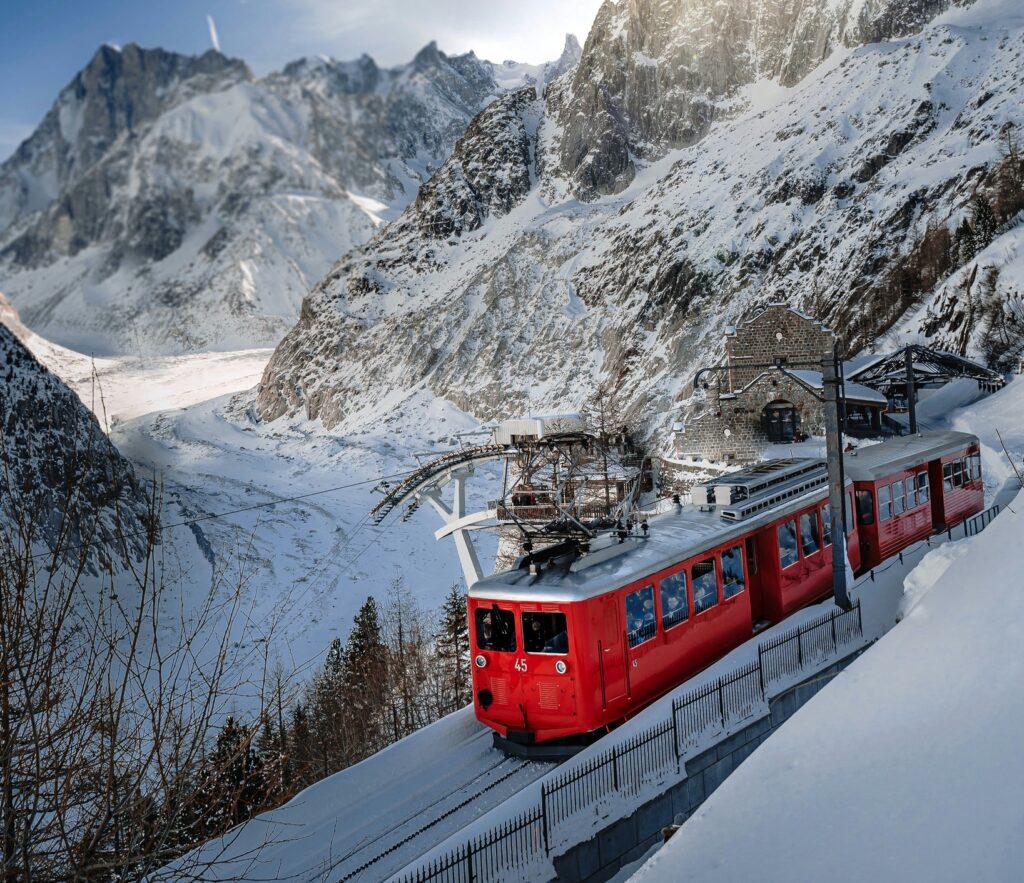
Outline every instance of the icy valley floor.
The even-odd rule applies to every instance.
[[[114,443],[135,465],[140,478],[162,484],[164,524],[176,526],[164,532],[163,555],[171,600],[185,609],[198,606],[212,590],[224,596],[240,587],[242,615],[235,627],[236,652],[247,662],[232,674],[242,684],[236,702],[241,711],[254,702],[258,686],[279,672],[300,682],[312,675],[334,637],[346,638],[358,607],[372,594],[384,607],[393,581],[402,578],[424,610],[432,612],[462,575],[453,545],[433,538],[440,523],[425,509],[403,524],[398,511],[381,527],[374,526],[367,513],[378,498],[372,490],[382,477],[399,477],[417,465],[414,454],[440,453],[458,442],[453,433],[477,430],[477,421],[427,394],[415,394],[329,432],[316,423],[290,421],[262,424],[251,418],[251,393],[271,353],[268,349],[147,359],[92,359],[34,337],[30,344],[37,356],[69,383],[109,430]],[[483,470],[470,485],[470,505],[482,504],[497,477]],[[263,507],[259,504],[305,495],[305,499]],[[480,551],[493,555],[485,541]]]

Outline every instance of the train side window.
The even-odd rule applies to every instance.
[[[797,534],[795,521],[788,521],[778,526],[778,537],[780,561],[781,567],[784,569],[796,563],[798,559],[797,544]]]
[[[918,504],[916,488],[915,476],[911,475],[906,477],[904,482],[905,486],[906,500],[906,510],[909,511],[915,508]]]
[[[845,531],[845,535],[848,536],[852,533],[854,521],[853,520],[853,500],[854,502],[853,491],[844,495],[844,516],[843,527]]]
[[[929,481],[927,472],[921,472],[916,475],[918,497],[918,501],[922,504],[928,502],[929,498]]]
[[[523,612],[522,619],[524,650],[528,653],[558,654],[563,655],[569,653],[566,617],[562,612]]]
[[[502,652],[514,652],[516,648],[516,643],[514,615],[511,611],[499,609],[496,604],[489,608],[478,608],[475,612],[475,621],[477,645],[482,650]]]
[[[943,486],[945,491],[952,491],[953,487],[953,482],[952,478],[953,474],[953,463],[948,463],[943,465]]]
[[[979,453],[975,453],[970,455],[969,459],[971,468],[970,473],[971,480],[976,480],[981,478],[981,458]]]
[[[742,547],[736,546],[722,553],[723,598],[727,599],[744,592],[745,584]]]
[[[831,515],[830,504],[826,503],[821,510],[822,538],[822,545],[827,546],[832,544],[831,527]]]
[[[657,626],[654,609],[654,588],[652,584],[625,595],[625,600],[628,629],[628,643],[630,647],[634,647],[652,639],[656,635]]]
[[[685,571],[681,571],[660,580],[660,594],[663,626],[666,630],[686,620],[689,615],[689,604],[687,594],[687,576]]]
[[[896,480],[892,486],[892,494],[893,510],[894,516],[902,515],[905,510],[904,484],[902,480]]]
[[[692,572],[695,615],[718,604],[717,574],[714,558],[693,565]]]
[[[878,503],[879,521],[884,522],[888,520],[892,517],[892,512],[891,489],[887,486],[882,486],[878,488]]]
[[[809,513],[805,513],[800,516],[800,536],[802,552],[805,557],[815,553],[820,549],[820,539],[816,513],[813,512]]]

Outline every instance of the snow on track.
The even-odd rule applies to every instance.
[[[509,758],[492,747],[491,732],[477,722],[467,707],[401,741],[357,765],[334,775],[303,791],[284,806],[260,816],[199,849],[190,859],[211,864],[201,872],[204,880],[252,878],[299,881],[383,880],[548,772],[554,765]],[[173,879],[182,866],[180,862],[169,867],[158,879]],[[275,848],[261,851],[263,845],[272,842]]]

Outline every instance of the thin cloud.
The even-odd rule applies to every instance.
[[[213,47],[217,52],[221,52],[221,48],[217,29],[212,15],[208,14],[206,15],[211,42]]]

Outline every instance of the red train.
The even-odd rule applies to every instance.
[[[521,754],[537,753],[528,746],[579,744],[617,724],[772,623],[831,593],[832,542],[824,460],[802,459],[769,461],[694,488],[693,503],[651,519],[645,536],[601,537],[584,550],[570,543],[522,557],[513,568],[478,581],[469,592],[475,712],[479,720],[496,730],[499,745]],[[846,456],[847,550],[853,570],[861,573],[926,536],[982,510],[983,500],[978,439],[966,433],[943,432],[900,438],[865,448]]]

